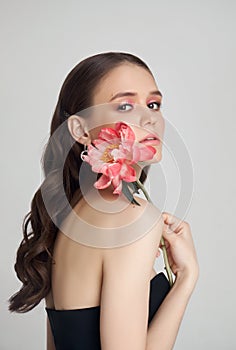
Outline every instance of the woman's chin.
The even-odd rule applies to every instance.
[[[157,157],[159,158],[154,158],[151,160],[150,160],[139,162],[138,163],[142,168],[147,166],[153,164],[159,163],[161,161],[162,157]]]
[[[159,153],[156,153],[152,159],[146,162],[149,164],[159,163],[162,159],[162,152],[157,152]]]

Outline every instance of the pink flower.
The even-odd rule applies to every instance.
[[[93,141],[94,146],[88,144],[88,155],[84,155],[84,160],[88,162],[92,167],[92,171],[103,174],[94,184],[95,188],[100,189],[107,188],[111,183],[115,189],[114,189],[113,194],[120,194],[122,190],[122,180],[128,182],[132,182],[136,181],[136,174],[135,169],[130,165],[142,161],[152,159],[154,154],[156,153],[156,149],[151,146],[144,145],[135,141],[135,135],[130,127],[122,121],[115,124],[115,129],[109,128],[102,128],[97,139]]]

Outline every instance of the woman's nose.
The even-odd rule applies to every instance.
[[[147,126],[147,127],[151,126],[151,127],[155,125],[158,121],[159,118],[161,118],[161,115],[159,115],[159,112],[150,109],[144,108],[143,107],[140,111],[140,126],[143,127]]]

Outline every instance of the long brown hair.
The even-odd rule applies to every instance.
[[[52,220],[46,208],[42,195],[42,185],[50,198],[54,212],[54,218],[57,218],[58,223],[62,221],[66,214],[64,202],[60,200],[61,192],[61,188],[58,182],[58,175],[61,170],[63,174],[63,189],[72,209],[82,197],[82,192],[80,191],[79,172],[82,162],[80,155],[84,148],[83,145],[73,139],[68,129],[59,136],[51,137],[59,126],[71,115],[90,107],[94,90],[102,78],[114,68],[126,62],[143,67],[153,76],[148,66],[139,58],[129,53],[117,52],[107,52],[91,56],[83,60],[73,68],[66,78],[61,89],[50,126],[50,139],[45,146],[44,152],[41,160],[45,178],[43,182],[34,195],[31,204],[31,209],[24,217],[22,226],[23,234],[23,238],[17,251],[16,260],[14,267],[18,278],[23,284],[20,290],[9,298],[9,311],[14,312],[23,313],[29,311],[39,304],[41,300],[47,296],[51,288],[51,269],[53,248],[58,229],[57,225]],[[141,173],[140,180],[143,184],[146,179],[150,166],[146,166]],[[67,155],[64,155],[64,146],[72,145]]]

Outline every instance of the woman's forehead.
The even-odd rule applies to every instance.
[[[123,64],[113,69],[98,83],[97,87],[94,92],[93,97],[94,104],[104,103],[110,101],[117,93],[121,93],[127,91],[139,94],[149,94],[150,91],[158,90],[156,83],[154,79],[150,73],[144,68],[133,64]]]

